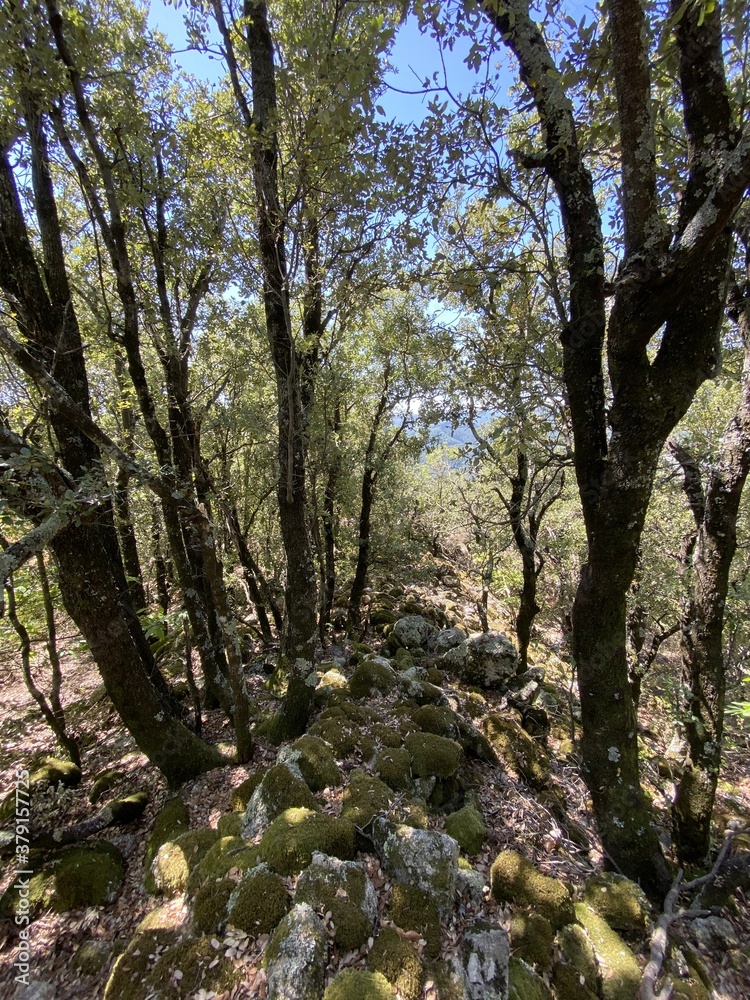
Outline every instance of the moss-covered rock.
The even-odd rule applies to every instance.
[[[581,974],[570,965],[559,963],[553,968],[552,980],[557,1000],[597,1000],[597,994],[581,982]]]
[[[434,776],[443,779],[453,777],[464,762],[464,753],[462,747],[453,740],[430,733],[420,732],[412,732],[406,737],[405,748],[410,755],[412,772],[415,776],[423,778]]]
[[[268,769],[269,768],[261,768],[249,776],[238,786],[232,790],[230,798],[230,807],[232,811],[244,814],[253,793],[263,779]]]
[[[566,925],[559,930],[555,939],[556,949],[563,963],[573,968],[577,977],[582,980],[588,990],[597,993],[598,969],[592,944],[582,926],[576,922]]]
[[[540,975],[533,970],[527,963],[516,957],[512,957],[509,962],[508,973],[508,1000],[553,1000],[552,993]]]
[[[34,874],[29,877],[28,885],[24,886],[16,880],[10,884],[0,898],[0,919],[7,919],[15,921],[16,917],[23,918],[27,917],[30,921],[34,920],[41,911],[49,906],[54,889],[54,867],[38,863],[33,868]]]
[[[402,647],[396,650],[394,658],[396,669],[403,672],[404,671],[412,669],[415,665],[414,659],[407,649]]]
[[[430,828],[430,813],[426,802],[422,799],[418,799],[402,800],[398,801],[390,817],[396,822],[417,829],[425,830]]]
[[[397,674],[388,661],[381,657],[373,657],[362,662],[356,666],[349,683],[353,699],[369,698],[388,693],[395,687],[397,680]]]
[[[236,969],[231,961],[226,959],[221,951],[214,948],[208,937],[190,937],[167,949],[157,960],[147,978],[148,985],[162,1000],[180,1000],[194,997],[199,990],[214,994],[227,993],[242,981],[241,969]]]
[[[139,818],[144,812],[148,803],[148,794],[144,791],[140,791],[126,797],[114,800],[107,806],[111,813],[112,817],[111,824],[120,825],[124,825],[134,821]]]
[[[418,708],[413,717],[416,725],[424,732],[429,733],[454,740],[458,740],[458,722],[454,712],[448,707],[444,706],[427,704]]]
[[[181,834],[189,831],[189,815],[187,807],[182,799],[178,796],[174,796],[167,801],[155,817],[153,828],[147,843],[144,861],[144,888],[151,894],[157,893],[158,889],[151,868],[161,846],[168,841],[174,840]]]
[[[423,890],[409,884],[395,883],[392,888],[390,906],[388,914],[393,923],[405,931],[416,931],[426,943],[425,952],[428,958],[436,958],[440,952],[441,932],[439,913],[430,895]]]
[[[193,867],[188,878],[187,889],[190,894],[195,893],[205,882],[217,880],[231,874],[237,877],[256,866],[261,859],[258,846],[250,846],[240,837],[220,837],[213,842],[198,864]]]
[[[382,723],[376,723],[369,727],[369,735],[379,746],[392,748],[401,746],[403,739],[403,734],[399,728],[395,728]]]
[[[650,927],[651,922],[649,901],[639,886],[625,877],[616,873],[606,872],[595,875],[589,879],[584,890],[583,901],[587,904],[615,930],[636,933],[642,933]]]
[[[407,791],[412,789],[411,755],[406,748],[384,748],[376,756],[374,762],[374,770],[384,783],[396,791]]]
[[[102,771],[95,777],[89,795],[89,802],[95,804],[102,799],[105,793],[125,777],[125,772],[117,769],[108,768]]]
[[[363,970],[345,969],[338,973],[323,995],[323,1000],[394,1000],[394,992],[387,979],[380,972],[370,972]]]
[[[198,828],[182,834],[173,840],[169,840],[160,847],[152,866],[153,879],[158,890],[168,895],[174,895],[187,890],[190,873],[200,862],[219,837],[218,831],[208,828]]]
[[[547,755],[538,743],[516,723],[494,713],[486,718],[484,722],[485,733],[493,749],[500,759],[523,780],[532,787],[538,789],[544,788],[550,778],[550,764]]]
[[[243,814],[236,812],[230,812],[222,815],[219,819],[217,825],[217,831],[221,837],[240,837],[241,833]]]
[[[404,696],[414,701],[420,706],[433,705],[438,706],[447,704],[447,697],[441,688],[427,680],[423,680],[415,675],[414,671],[408,671],[399,675],[399,685]]]
[[[81,974],[88,976],[98,975],[103,969],[112,954],[113,946],[111,942],[94,939],[88,939],[81,944],[71,958],[71,967]]]
[[[327,950],[327,942],[323,924],[308,904],[301,903],[294,906],[280,922],[263,955],[263,965],[266,971],[270,996],[298,1000],[320,1000],[324,985]]]
[[[385,870],[394,881],[413,884],[431,895],[442,916],[447,916],[454,904],[459,848],[457,842],[448,836],[433,830],[421,830],[402,825],[396,825],[378,817],[373,823],[373,839]]]
[[[318,912],[330,913],[334,928],[334,939],[344,951],[358,950],[372,933],[377,917],[377,897],[373,886],[362,867],[355,862],[345,861],[315,853],[311,865],[302,872],[297,883],[295,898],[296,902],[306,902]]]
[[[422,994],[425,977],[423,966],[418,954],[412,945],[394,929],[386,927],[380,931],[368,955],[367,964],[371,971],[381,973],[405,1000],[417,1000]]]
[[[200,933],[210,935],[222,930],[226,922],[227,908],[230,897],[238,884],[231,878],[223,878],[216,881],[211,881],[204,884],[200,887],[194,897],[192,906],[193,926]]]
[[[121,852],[112,844],[106,841],[96,841],[91,843],[77,844],[61,852],[55,863],[54,889],[51,901],[52,907],[58,912],[64,912],[81,907],[100,906],[113,901],[121,889],[124,875],[124,865]]]
[[[144,1000],[153,995],[154,991],[147,978],[160,954],[174,945],[180,936],[177,931],[169,929],[138,930],[122,954],[117,959],[108,978],[104,993],[104,1000]]]
[[[427,964],[426,971],[427,977],[433,981],[438,1000],[466,1000],[466,990],[463,972],[456,969],[453,964],[445,961],[437,961]]]
[[[227,907],[228,923],[253,936],[268,933],[276,927],[289,909],[289,898],[283,880],[264,863],[248,871],[232,893]]]
[[[339,786],[343,780],[343,775],[336,763],[330,745],[318,736],[306,734],[289,746],[284,748],[278,756],[278,762],[287,764],[298,769],[302,777],[312,792],[322,791],[326,788]]]
[[[357,747],[362,735],[362,731],[359,725],[355,723],[343,714],[334,716],[322,717],[309,727],[308,734],[321,738],[331,746],[336,756],[343,757],[352,754]]]
[[[242,828],[242,836],[248,840],[252,840],[266,831],[273,820],[287,809],[300,808],[316,811],[319,807],[310,789],[302,778],[285,764],[275,764],[266,773],[263,779],[253,793],[246,810]]]
[[[571,891],[567,885],[558,879],[542,875],[533,864],[515,851],[509,850],[499,853],[492,866],[490,874],[492,895],[499,902],[509,902],[534,909],[548,919],[553,928],[557,929],[575,919]]]
[[[276,818],[264,835],[260,845],[261,857],[278,873],[285,876],[297,874],[309,865],[315,851],[347,860],[353,859],[355,851],[355,827],[349,820],[329,816],[302,808],[288,809]]]
[[[545,971],[551,969],[551,954],[554,936],[553,928],[547,919],[533,910],[519,910],[513,916],[510,931],[511,946],[514,955],[527,963]]]
[[[341,817],[361,828],[365,827],[376,815],[387,813],[392,796],[391,790],[384,782],[362,770],[358,769],[351,773],[348,784],[343,793],[343,803]]]
[[[583,927],[592,945],[600,975],[600,992],[603,1000],[631,1000],[636,995],[641,979],[640,967],[634,955],[619,935],[590,907],[584,903],[576,903],[575,908],[575,917]]]
[[[41,765],[31,770],[28,780],[28,792],[33,801],[34,794],[50,786],[61,784],[66,787],[75,787],[80,783],[82,776],[81,768],[70,761],[47,756]],[[0,802],[0,823],[4,823],[12,818],[15,813],[16,805],[16,793],[13,791]]]
[[[445,822],[446,832],[458,842],[462,850],[471,855],[475,855],[480,852],[487,836],[487,830],[481,813],[472,805],[468,805],[460,810],[449,815]]]

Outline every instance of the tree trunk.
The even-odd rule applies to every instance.
[[[370,560],[371,519],[374,491],[377,479],[373,469],[366,465],[362,480],[361,501],[359,521],[357,559],[354,578],[349,599],[349,623],[351,628],[356,629],[360,627],[361,621],[361,604],[366,582],[366,578]]]

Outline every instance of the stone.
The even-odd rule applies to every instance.
[[[476,905],[483,905],[485,897],[485,880],[481,873],[473,869],[466,859],[460,857],[456,881],[456,891],[458,896],[465,897]]]
[[[87,975],[93,976],[101,972],[112,954],[113,947],[111,942],[97,939],[90,939],[81,943],[71,959],[71,965],[75,970]]]
[[[410,791],[412,787],[411,756],[406,748],[385,748],[376,755],[374,762],[374,769],[376,773],[385,784],[395,791]]]
[[[125,777],[125,772],[112,768],[101,771],[95,778],[89,796],[89,802],[96,804],[104,795],[112,787]]]
[[[362,770],[358,769],[350,773],[349,782],[343,793],[343,801],[341,817],[353,823],[356,827],[364,828],[377,815],[386,813],[389,807],[392,796],[391,789],[384,782]]]
[[[322,922],[307,903],[295,904],[280,922],[264,953],[263,964],[266,972],[268,988],[268,1000],[320,1000],[324,986],[327,955],[327,940]]]
[[[534,909],[548,919],[553,928],[558,929],[566,923],[571,923],[575,918],[571,889],[560,880],[541,874],[532,863],[513,850],[505,850],[497,856],[490,870],[492,896],[499,902],[509,902]]]
[[[508,993],[509,942],[507,934],[502,928],[494,926],[484,921],[478,921],[466,929],[463,934],[460,960],[464,974],[468,1000],[506,1000]]]
[[[159,956],[147,978],[147,988],[146,997],[157,996],[162,1000],[186,1000],[193,997],[201,990],[205,993],[226,994],[241,982],[241,971],[219,951],[213,948],[208,937],[188,937],[169,948]]]
[[[373,885],[361,865],[351,861],[344,861],[317,852],[313,854],[311,865],[302,872],[296,885],[295,901],[309,903],[317,912],[330,913],[334,928],[334,939],[345,952],[359,949],[372,934],[378,914],[378,901]]]
[[[345,969],[338,973],[323,995],[323,1000],[393,1000],[394,996],[393,990],[387,979],[381,973],[352,969]]]
[[[187,807],[182,799],[177,795],[167,800],[155,817],[153,828],[148,840],[144,860],[144,888],[151,894],[155,894],[158,890],[152,871],[152,865],[161,846],[168,841],[175,840],[177,836],[189,830],[189,815]]]
[[[549,779],[551,771],[549,759],[541,746],[516,723],[506,719],[496,713],[491,713],[484,721],[484,729],[489,741],[499,758],[530,786],[538,790],[544,788]]]
[[[248,803],[242,827],[242,838],[251,841],[263,835],[275,818],[289,808],[303,808],[315,811],[319,808],[310,789],[299,773],[295,774],[287,764],[279,763],[269,769],[253,793]]]
[[[459,645],[447,651],[441,658],[440,666],[456,674],[466,684],[492,690],[503,690],[507,685],[508,681],[516,675],[520,662],[514,644],[500,633],[495,631],[471,635]]]
[[[73,909],[91,906],[102,906],[115,900],[122,886],[124,875],[124,866],[121,852],[113,845],[105,840],[73,845],[60,852],[55,861],[54,889],[51,899],[52,908],[58,912],[66,912]]]
[[[719,948],[723,950],[738,947],[739,943],[735,930],[731,922],[725,918],[718,916],[710,916],[702,918],[697,918],[690,921],[690,926],[697,942],[707,948]]]
[[[587,881],[582,899],[615,930],[636,933],[642,933],[651,927],[651,908],[649,902],[642,889],[635,883],[620,874],[609,872],[604,872],[593,876]]]
[[[437,656],[441,656],[448,651],[455,648],[467,639],[467,633],[459,627],[451,627],[453,628],[444,629],[433,635],[429,642],[429,649]]]
[[[597,993],[598,969],[592,944],[582,926],[576,923],[572,923],[564,926],[559,930],[555,938],[555,945],[562,961],[568,966],[573,969],[579,981],[583,980],[586,988],[594,993]],[[563,975],[566,981],[570,977]]]
[[[263,779],[268,769],[264,767],[258,770],[249,776],[238,786],[232,790],[230,798],[230,806],[233,811],[240,813],[244,815],[248,804],[253,793]]]
[[[420,958],[413,946],[393,928],[386,927],[380,931],[368,955],[367,962],[370,971],[381,973],[404,1000],[418,1000],[422,995],[425,978],[424,971]]]
[[[477,855],[481,850],[487,835],[487,830],[480,811],[471,805],[467,805],[462,809],[447,816],[445,823],[447,833],[458,842],[462,850],[471,855]]]
[[[305,734],[289,746],[283,748],[277,756],[277,762],[297,769],[312,792],[322,791],[326,788],[339,786],[343,780],[343,775],[336,763],[330,746],[322,739],[313,735]]]
[[[228,923],[254,937],[270,932],[277,926],[289,908],[289,897],[283,882],[267,865],[261,864],[248,871],[232,892],[227,905],[227,915]]]
[[[349,683],[352,697],[356,699],[373,697],[389,693],[395,686],[399,676],[387,659],[373,655],[356,666]]]
[[[394,624],[389,637],[389,644],[394,648],[402,647],[408,650],[426,648],[431,637],[437,631],[434,625],[421,615],[417,614],[411,614],[398,619]]]
[[[405,748],[410,754],[412,775],[419,778],[435,777],[440,778],[450,778],[456,774],[464,762],[463,748],[453,740],[429,733],[411,731],[405,739]]]
[[[514,956],[520,958],[528,964],[547,971],[551,968],[551,955],[554,936],[553,928],[547,919],[533,910],[521,910],[514,913],[511,924],[510,937]]]
[[[219,837],[218,831],[208,828],[198,828],[186,832],[162,844],[153,862],[151,871],[156,888],[165,894],[174,895],[186,891],[191,872],[200,862]]]
[[[600,975],[600,992],[603,1000],[632,1000],[637,993],[641,979],[640,967],[633,953],[615,931],[590,907],[584,903],[576,903],[575,914],[578,921],[583,927],[592,945]]]
[[[593,991],[581,981],[581,973],[569,965],[559,963],[553,968],[552,980],[557,1000],[598,1000],[596,992]]]
[[[393,883],[388,916],[393,923],[405,931],[416,931],[425,942],[425,953],[428,958],[436,959],[440,951],[441,933],[440,918],[436,905],[428,893],[410,884]]]
[[[355,826],[347,820],[326,815],[302,808],[295,808],[287,810],[275,819],[264,835],[260,845],[261,856],[275,871],[283,876],[296,875],[309,865],[315,852],[331,855],[346,860],[352,860],[355,852]]]
[[[510,959],[508,970],[508,1000],[553,1000],[553,996],[551,991],[539,974],[520,958],[515,956]]]
[[[421,830],[403,825],[396,825],[378,817],[373,824],[373,838],[384,868],[393,880],[411,883],[431,895],[442,917],[447,917],[453,906],[455,899],[459,846],[453,838],[433,830]]]
[[[226,913],[229,900],[237,885],[233,879],[226,877],[215,881],[206,882],[198,889],[193,900],[192,916],[193,926],[198,932],[205,934],[212,934],[223,930],[226,923]]]
[[[449,707],[427,704],[417,709],[413,715],[413,720],[417,727],[424,732],[458,741],[459,735],[459,721],[456,715]]]

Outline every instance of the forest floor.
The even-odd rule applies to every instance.
[[[18,944],[15,927],[0,923],[0,996],[40,1000],[74,1000],[101,997],[113,961],[146,913],[163,904],[165,899],[148,895],[143,888],[143,858],[155,815],[166,800],[167,790],[159,772],[138,752],[101,687],[99,677],[88,655],[79,648],[69,622],[63,647],[63,698],[70,728],[80,738],[84,775],[80,786],[49,796],[34,819],[37,826],[73,824],[89,817],[96,809],[87,798],[96,774],[115,766],[126,774],[111,794],[121,797],[144,789],[150,798],[145,813],[134,823],[99,833],[122,851],[127,865],[123,888],[114,904],[59,914],[46,913],[32,923],[30,933],[33,975],[37,992],[16,991],[13,964]],[[471,864],[489,880],[489,868],[500,849],[514,848],[536,863],[541,871],[565,879],[577,890],[603,865],[603,857],[576,754],[559,752],[561,742],[571,734],[569,713],[555,723],[548,744],[555,787],[567,803],[568,819],[579,832],[575,840],[533,790],[512,773],[479,764],[486,773],[479,794],[489,835],[480,855]],[[13,651],[5,650],[0,658],[3,707],[0,728],[0,798],[13,788],[15,767],[27,767],[46,754],[60,756],[55,741],[23,684]],[[659,774],[658,759],[674,755],[679,742],[674,723],[674,664],[665,656],[645,686],[640,718],[644,782],[652,796],[666,836],[673,783]],[[750,997],[750,899],[738,894],[736,913],[721,912],[733,925],[739,949],[691,939],[690,920],[675,926],[675,937],[694,943],[709,972],[715,1000]],[[278,749],[259,737],[252,761],[246,766],[229,766],[206,774],[182,789],[193,827],[214,826],[230,808],[230,793],[259,767],[274,762]],[[750,815],[750,727],[730,719],[716,818],[716,834],[719,839],[728,819],[738,816],[746,826]],[[458,572],[442,583],[431,571],[418,575],[403,587],[403,603],[428,603],[439,607],[469,630],[478,630],[475,588]],[[265,978],[259,960],[266,939],[244,939],[235,950],[236,961],[244,966],[244,985],[232,991],[232,998],[265,997]],[[547,668],[547,678],[570,690],[570,673],[561,639],[552,632],[535,640],[532,661]],[[70,962],[82,943],[92,940],[112,943],[111,958],[97,975],[84,975]],[[451,922],[443,927],[442,958],[459,949],[463,926],[478,914],[470,903],[457,908]],[[220,712],[205,713],[203,733],[209,742],[231,745],[232,731]],[[343,965],[364,966],[364,953],[343,955],[332,948],[330,974]],[[490,602],[490,625],[512,634],[504,609],[494,600]],[[383,915],[390,886],[375,865],[372,871]],[[488,899],[480,911],[507,926],[510,915]],[[341,789],[318,796],[326,811],[335,814],[340,806]],[[367,764],[356,751],[338,762],[345,773]],[[264,705],[263,676],[254,674],[259,704]],[[644,938],[637,951],[644,964],[648,956],[648,939]],[[1,893],[14,877],[8,866],[0,882]],[[437,994],[428,978],[423,998],[433,1000]],[[500,699],[488,694],[489,708],[501,708]],[[448,694],[460,694],[452,679],[445,684]],[[366,639],[376,647],[380,638],[374,633]],[[430,820],[440,829],[440,816]]]

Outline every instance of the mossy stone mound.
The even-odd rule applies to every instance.
[[[395,791],[410,791],[412,787],[411,756],[406,748],[384,748],[376,756],[374,762],[374,770],[383,782]]]
[[[405,748],[410,756],[412,773],[417,777],[423,778],[436,777],[441,779],[452,778],[465,761],[463,748],[453,740],[430,733],[412,732],[406,737]]]
[[[197,931],[203,934],[212,934],[222,930],[226,922],[226,916],[227,906],[231,895],[238,885],[232,878],[223,878],[217,881],[210,881],[201,886],[195,895],[192,908],[193,926]]]
[[[399,728],[395,728],[382,723],[375,723],[369,729],[369,735],[375,742],[383,747],[393,748],[402,746],[403,736]]]
[[[412,827],[416,829],[427,830],[430,826],[430,813],[427,803],[422,799],[417,798],[412,800],[402,800],[398,802],[390,817],[397,823]]]
[[[35,792],[47,787],[57,785],[61,783],[66,787],[76,787],[82,779],[82,772],[80,768],[70,761],[47,756],[41,765],[30,772],[28,782],[28,793],[32,797]],[[0,802],[0,824],[10,819],[15,815],[16,803],[16,793],[13,791]]]
[[[54,869],[49,865],[43,865],[39,868],[36,864],[34,874],[30,876],[28,886],[22,886],[26,893],[21,895],[20,883],[14,880],[0,897],[0,919],[15,920],[16,917],[28,917],[30,921],[34,920],[39,913],[49,905],[54,889]]]
[[[124,825],[134,821],[139,818],[145,810],[148,803],[148,795],[144,790],[123,798],[114,800],[106,807],[111,811],[112,817],[112,823],[118,825]]]
[[[307,902],[316,912],[331,913],[334,929],[334,940],[344,951],[358,950],[372,933],[377,917],[377,897],[373,886],[362,867],[354,862],[343,861],[317,853],[313,857],[311,865],[302,872],[297,883],[295,898],[296,902]]]
[[[152,831],[148,840],[144,861],[144,888],[151,894],[156,894],[158,890],[152,871],[152,865],[161,846],[166,842],[175,840],[178,836],[189,830],[189,814],[186,804],[178,795],[169,799],[156,815]]]
[[[581,975],[571,966],[559,963],[555,966],[552,975],[552,982],[557,1000],[598,1000],[597,994],[581,983]]]
[[[367,959],[368,968],[372,971],[381,973],[405,1000],[418,1000],[422,995],[425,978],[423,966],[418,954],[412,945],[393,928],[383,928],[377,937]]]
[[[447,917],[454,905],[458,864],[459,846],[453,839],[446,835],[433,830],[422,830],[403,825],[396,825],[382,818],[377,818],[373,824],[373,840],[385,870],[394,881],[413,884],[430,894],[442,916]]]
[[[306,734],[282,750],[278,758],[279,763],[284,763],[295,766],[312,792],[319,792],[329,787],[336,787],[342,784],[343,775],[336,763],[330,745],[318,736]]]
[[[220,817],[217,824],[217,831],[221,837],[240,837],[241,833],[243,814],[236,812],[229,812]]]
[[[603,1000],[631,1000],[637,993],[641,979],[640,967],[633,953],[618,934],[586,903],[576,903],[575,908],[575,916],[584,929],[592,945],[600,975],[600,994]]]
[[[511,924],[510,933],[511,944],[514,955],[527,963],[545,971],[551,969],[551,955],[554,936],[553,928],[547,919],[533,910],[522,910],[514,913]]]
[[[89,843],[75,845],[62,851],[55,864],[54,890],[51,900],[52,908],[58,912],[64,912],[81,907],[98,906],[114,901],[122,886],[124,874],[124,865],[121,852],[112,844],[106,841],[97,841]]]
[[[213,995],[226,994],[242,980],[241,970],[235,968],[232,962],[226,959],[221,951],[214,948],[208,937],[190,937],[167,949],[156,961],[147,979],[152,991],[162,1000],[180,1000],[194,997],[200,990]]]
[[[173,840],[169,840],[160,847],[152,866],[153,879],[158,890],[168,895],[175,895],[187,890],[190,875],[219,837],[218,831],[208,828],[198,828],[182,834]]]
[[[459,972],[452,964],[446,961],[436,961],[428,964],[426,968],[426,974],[434,983],[437,994],[437,1000],[466,1000],[467,994],[464,979],[463,971]]]
[[[146,1000],[155,992],[146,980],[159,954],[174,944],[179,937],[174,931],[166,930],[138,931],[130,941],[126,949],[117,959],[108,978],[104,993],[104,1000]]]
[[[542,875],[533,864],[515,851],[509,850],[499,853],[492,866],[490,874],[492,895],[499,902],[508,902],[534,909],[548,920],[553,928],[557,929],[575,919],[571,891],[567,885],[558,879]]]
[[[487,830],[482,815],[477,808],[472,805],[468,805],[460,810],[449,815],[445,820],[446,832],[458,842],[462,850],[471,855],[475,855],[480,852],[487,836]]]
[[[211,845],[197,865],[190,872],[187,888],[190,893],[195,893],[205,882],[218,880],[232,873],[237,876],[259,864],[260,854],[258,846],[250,846],[240,837],[228,836],[219,838]]]
[[[347,820],[326,815],[302,808],[295,808],[287,810],[275,819],[264,835],[260,845],[261,856],[275,871],[284,876],[297,874],[309,865],[315,852],[326,854],[346,860],[352,860],[355,852],[355,826]]]
[[[318,810],[318,805],[310,789],[302,778],[285,764],[279,763],[271,767],[255,790],[248,804],[242,827],[242,836],[247,840],[252,840],[266,831],[274,819],[286,810],[292,808],[303,808],[314,811]]]
[[[253,793],[263,779],[268,769],[269,768],[262,768],[249,776],[236,788],[232,790],[230,798],[230,808],[235,812],[244,814]]]
[[[84,975],[92,976],[97,975],[101,972],[112,954],[113,946],[111,942],[101,940],[91,939],[81,943],[71,959],[71,967]]]
[[[283,880],[265,864],[261,864],[248,872],[233,892],[228,904],[228,923],[253,936],[268,933],[277,926],[288,910],[290,901]]]
[[[321,717],[308,728],[308,735],[313,735],[322,739],[332,747],[336,756],[343,757],[352,754],[359,744],[362,734],[361,727],[342,713],[334,716]]]
[[[388,661],[381,657],[374,657],[361,662],[356,666],[349,683],[352,697],[356,699],[365,698],[370,698],[389,693],[395,686],[397,682],[397,674]]]
[[[555,939],[556,948],[563,964],[570,966],[589,991],[597,993],[598,969],[592,944],[582,926],[576,923],[566,925],[559,930]]]
[[[445,706],[427,704],[419,707],[413,716],[414,722],[422,731],[454,740],[458,740],[458,723],[454,712],[449,708]]]
[[[394,991],[386,978],[380,972],[370,972],[362,970],[346,969],[337,974],[323,995],[323,1000],[394,1000]]]
[[[552,993],[540,975],[536,972],[523,960],[513,956],[508,963],[508,1000],[554,1000]]]
[[[94,780],[89,795],[89,802],[95,804],[102,799],[105,793],[126,776],[124,771],[109,768],[104,770],[97,775]]]
[[[499,758],[532,788],[543,789],[550,778],[550,765],[548,756],[538,743],[518,724],[494,713],[485,719],[484,724],[485,733],[493,749]]]
[[[289,998],[296,1000],[320,1000],[324,986],[327,955],[327,940],[322,922],[309,905],[302,903],[294,906],[279,923],[263,955],[263,966],[266,970],[269,992],[272,997]]]
[[[648,900],[643,891],[636,883],[617,873],[605,872],[596,875],[589,879],[584,890],[583,901],[587,904],[615,930],[627,932],[641,933],[648,929],[651,923],[651,908]]]
[[[363,828],[376,816],[387,812],[392,796],[391,790],[384,782],[362,770],[357,769],[351,773],[348,784],[343,793],[343,803],[341,817],[351,822],[356,826]]]
[[[428,958],[436,959],[440,951],[441,933],[439,913],[430,895],[425,891],[410,884],[395,883],[392,888],[390,904],[388,915],[391,921],[403,930],[417,932],[426,943],[425,952]]]

